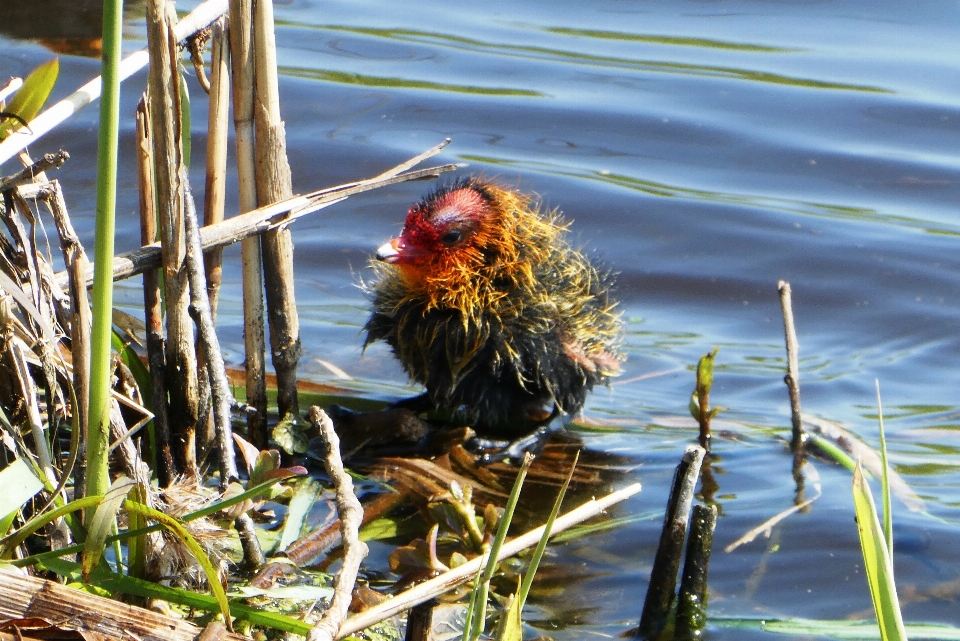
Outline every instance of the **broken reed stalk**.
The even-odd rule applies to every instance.
[[[707,619],[708,585],[708,570],[717,516],[716,506],[694,506],[677,604],[674,641],[694,641],[701,638]]]
[[[227,19],[224,15],[211,26],[211,66],[210,83],[205,85],[209,98],[204,200],[204,226],[223,221],[226,183],[229,113],[229,61],[226,25]],[[198,355],[198,379],[200,402],[198,413],[197,444],[201,452],[209,451],[216,440],[216,430],[210,408],[211,382],[202,349]],[[222,250],[216,249],[203,256],[207,292],[212,320],[216,322],[217,304],[222,278]],[[191,39],[191,53],[197,73],[197,78],[203,86],[206,81],[198,39]]]
[[[230,410],[237,403],[232,395],[226,375],[226,369],[212,317],[202,265],[202,254],[199,238],[199,226],[193,196],[185,169],[180,179],[184,188],[184,214],[187,248],[185,257],[190,286],[190,313],[197,326],[200,343],[209,379],[214,420],[219,449],[220,491],[225,492],[229,484],[238,478],[233,439]],[[244,512],[235,521],[243,550],[246,567],[253,570],[260,568],[265,561],[264,556],[255,533],[251,517]]]
[[[799,385],[799,368],[798,353],[799,349],[792,308],[791,291],[789,282],[781,280],[778,284],[778,288],[784,321],[788,371],[784,379],[790,395],[792,428],[791,448],[795,453],[799,451],[804,439],[802,424]]]
[[[322,619],[308,632],[307,641],[332,641],[346,619],[361,562],[367,555],[369,547],[359,539],[359,529],[363,520],[364,510],[356,496],[350,475],[345,472],[341,458],[339,440],[330,417],[316,405],[309,409],[309,420],[314,427],[319,429],[324,449],[324,465],[336,492],[336,501],[344,550],[342,565],[334,583],[335,591],[328,608]]]
[[[255,91],[254,112],[256,133],[257,201],[260,206],[282,201],[292,197],[291,171],[287,159],[285,129],[280,113],[273,3],[265,0],[254,2],[254,33]],[[300,414],[297,393],[297,368],[302,352],[298,312],[296,306],[293,255],[294,248],[290,230],[285,226],[262,234],[261,239],[272,360],[277,380],[277,406],[280,417]]]
[[[77,407],[73,408],[76,429],[82,434],[87,434],[87,420],[89,407],[90,355],[90,342],[92,319],[85,279],[85,273],[89,266],[89,262],[80,240],[70,220],[61,188],[57,181],[51,181],[52,192],[45,200],[53,218],[58,232],[65,265],[70,276],[69,291],[72,318],[70,323],[74,394],[77,402]],[[75,485],[75,491],[84,485],[81,481]],[[83,491],[79,491],[77,498],[82,498]]]
[[[704,448],[697,446],[689,446],[676,469],[665,515],[657,552],[651,572],[650,581],[639,624],[638,636],[642,639],[657,640],[667,624],[672,603],[675,597],[678,572],[696,484],[705,454]]]
[[[169,488],[176,476],[171,449],[167,399],[165,347],[163,329],[163,313],[158,270],[154,268],[143,271],[143,289],[146,335],[146,349],[151,382],[153,403],[151,408],[154,413],[155,471],[161,488]],[[152,144],[149,129],[149,114],[145,93],[139,102],[136,114],[136,126],[138,182],[140,200],[141,244],[148,245],[154,243],[157,236]]]
[[[9,136],[0,143],[0,164],[4,163],[77,112],[99,98],[103,84],[99,75],[62,100],[47,108],[29,123],[29,129],[25,128],[18,129],[15,135]],[[204,28],[226,11],[227,0],[207,0],[178,23],[174,29],[175,40],[179,42],[195,32]],[[119,62],[118,79],[121,82],[148,65],[150,58],[147,48],[131,54]]]
[[[4,178],[0,182],[0,192],[4,192],[27,183],[33,182],[38,175],[50,169],[58,168],[71,157],[66,151],[62,150],[57,152],[45,154],[38,160],[25,167],[15,174]]]
[[[254,72],[252,23],[253,17],[252,0],[230,0],[231,27],[229,35],[232,71],[232,80],[240,213],[243,214],[257,209],[254,114]],[[246,403],[256,411],[248,413],[248,440],[261,451],[267,447],[267,402],[265,377],[265,343],[262,257],[259,238],[249,237],[242,241],[241,252],[242,283],[244,312],[244,323]]]
[[[421,583],[385,602],[370,608],[345,621],[335,638],[342,639],[444,593],[476,577],[486,559],[481,555],[439,576]],[[641,486],[638,482],[597,499],[592,499],[556,519],[551,530],[554,536],[603,512],[618,503],[640,492]],[[543,535],[546,526],[540,526],[504,543],[496,559],[489,560],[497,563],[537,544]]]
[[[213,26],[211,41],[211,64],[205,182],[204,197],[204,226],[209,226],[224,220],[229,112],[229,35],[226,17],[221,17]],[[205,253],[204,260],[208,295],[212,318],[216,320],[219,293],[222,279],[222,248]]]
[[[155,175],[163,261],[163,277],[166,311],[166,348],[167,382],[169,397],[169,418],[173,456],[178,473],[196,477],[195,431],[198,414],[198,386],[193,329],[188,313],[189,297],[184,263],[186,244],[183,226],[183,190],[179,179],[183,162],[181,142],[182,113],[179,87],[178,46],[172,26],[175,22],[172,6],[164,0],[147,0],[147,30],[151,61],[149,79],[149,112],[151,120],[151,137],[154,145]]]
[[[412,607],[408,613],[405,632],[404,641],[429,641],[434,638],[433,633],[433,618],[434,610],[439,603],[437,600],[431,600]]]

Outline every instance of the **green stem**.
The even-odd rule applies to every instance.
[[[104,0],[102,44],[102,89],[98,146],[98,170],[93,315],[90,390],[87,444],[87,481],[86,494],[92,496],[104,494],[109,489],[108,457],[110,404],[109,399],[113,294],[112,284],[118,143],[119,103],[119,64],[121,53],[122,0]]]

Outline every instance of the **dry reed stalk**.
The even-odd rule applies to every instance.
[[[229,61],[226,25],[228,19],[224,16],[212,25],[211,42],[211,66],[210,83],[207,88],[209,96],[208,126],[204,199],[204,226],[223,221],[225,196],[229,111]],[[210,448],[216,440],[216,430],[213,417],[208,410],[211,393],[211,384],[206,366],[204,353],[202,349],[198,355],[198,367],[200,403],[198,421],[198,446],[201,452]],[[222,249],[215,249],[204,256],[205,279],[212,321],[216,320],[217,303],[222,279]],[[202,59],[198,50],[194,62],[198,67],[198,80],[203,72]]]
[[[154,468],[161,488],[169,488],[176,476],[171,450],[165,373],[166,369],[162,303],[159,285],[159,272],[154,268],[143,271],[143,288],[146,334],[146,348],[152,387],[154,422],[154,434],[156,447]],[[149,129],[149,115],[145,94],[138,105],[136,116],[138,181],[140,202],[141,241],[143,245],[152,244],[157,237],[152,145]]]
[[[179,474],[196,475],[195,432],[198,413],[198,388],[193,331],[188,313],[189,298],[184,263],[186,244],[183,227],[183,192],[179,178],[182,165],[181,131],[182,115],[180,101],[177,40],[173,33],[174,14],[171,5],[164,0],[148,0],[147,5],[147,29],[151,61],[149,81],[149,109],[154,150],[156,188],[160,226],[167,325],[166,351],[167,383],[170,399],[169,416],[173,457]]]
[[[254,77],[252,21],[253,17],[252,0],[230,0],[230,14],[231,18],[230,43],[233,88],[234,120],[236,142],[240,214],[257,209],[254,116],[253,98],[254,90]],[[243,278],[244,332],[246,367],[246,403],[256,411],[248,413],[248,440],[259,449],[267,449],[267,404],[265,374],[264,285],[260,242],[258,238],[247,238],[241,244],[241,266]]]
[[[273,8],[272,0],[254,0],[254,53],[256,90],[254,104],[256,135],[256,158],[257,198],[260,206],[282,201],[292,196],[291,172],[287,159],[285,129],[280,113]],[[281,227],[261,236],[272,361],[277,379],[277,404],[280,417],[299,413],[297,394],[297,368],[302,352],[298,312],[296,307],[292,236],[289,228]]]
[[[57,228],[65,264],[70,277],[69,289],[72,317],[70,325],[74,391],[77,402],[77,407],[72,408],[81,434],[86,434],[89,399],[90,361],[90,338],[92,319],[86,285],[85,275],[89,266],[89,262],[79,238],[70,220],[61,188],[57,181],[51,181],[51,195],[45,199]]]
[[[211,63],[206,163],[206,176],[204,194],[204,227],[224,220],[229,111],[229,52],[227,18],[222,16],[213,26],[212,38]],[[204,255],[207,288],[212,318],[216,320],[217,306],[222,277],[222,249],[215,249]]]

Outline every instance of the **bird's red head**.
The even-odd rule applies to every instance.
[[[472,316],[482,310],[491,310],[502,297],[505,287],[534,287],[533,265],[544,258],[549,249],[550,241],[564,230],[564,226],[555,224],[553,217],[541,217],[530,197],[479,178],[467,178],[440,189],[409,209],[401,235],[378,248],[377,258],[393,269],[405,287],[405,296],[419,297],[427,302],[427,308],[457,308]]]
[[[466,180],[442,188],[408,210],[404,228],[400,236],[381,246],[377,252],[377,259],[398,266],[408,275],[413,276],[419,272],[436,277],[456,264],[471,262],[479,257],[478,247],[482,247],[488,240],[487,232],[498,217],[491,196],[486,190],[484,185],[474,180]]]

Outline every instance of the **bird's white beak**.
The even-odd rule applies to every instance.
[[[399,242],[399,238],[395,238],[379,247],[376,253],[376,258],[381,261],[388,263],[393,263],[399,260],[400,254],[397,246]]]

